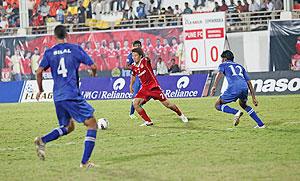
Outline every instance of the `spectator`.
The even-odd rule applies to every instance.
[[[150,0],[150,1],[147,11],[148,9],[149,14],[152,14],[155,7],[156,9],[157,5],[157,2],[153,0]]]
[[[255,0],[251,0],[251,4],[249,6],[249,12],[255,12],[260,10],[260,6],[259,5]]]
[[[191,8],[189,8],[189,6],[188,2],[185,2],[185,10],[184,8],[183,14],[192,14],[193,12]]]
[[[9,23],[6,17],[4,16],[1,17],[0,27],[3,33],[9,26]]]
[[[101,12],[102,14],[102,1],[100,0],[95,0],[92,5],[92,11],[95,16],[98,16]]]
[[[57,21],[62,23],[63,25],[64,21],[64,12],[62,3],[59,7],[59,9],[57,9],[56,14],[56,19]]]
[[[282,0],[275,0],[275,5],[274,6],[275,10],[282,10],[283,8],[283,4]]]
[[[213,10],[213,12],[219,12],[220,10],[219,11],[220,7],[218,3],[219,2],[215,2],[215,6]]]
[[[29,50],[26,54],[26,57],[21,59],[21,61],[23,68],[23,79],[26,80],[30,80],[31,78],[32,73],[31,66],[31,53]]]
[[[179,68],[178,64],[175,63],[175,59],[172,59],[171,61],[171,65],[168,71],[170,72],[168,73],[175,73],[180,72],[180,68]]]
[[[199,4],[199,0],[194,0],[194,6],[193,6],[196,11],[199,5],[198,2]]]
[[[161,9],[162,0],[157,0],[157,9]]]
[[[150,15],[156,16],[160,14],[160,13],[158,9],[159,8],[154,7],[153,10],[152,14]]]
[[[39,49],[37,47],[34,49],[34,53],[31,57],[31,67],[33,75],[37,74],[36,73],[37,68],[38,70],[40,56]]]
[[[227,12],[228,10],[228,6],[226,4],[225,0],[222,0],[222,4],[219,8],[219,11],[222,11]]]
[[[26,2],[28,9],[28,13],[29,19],[31,19],[33,15],[34,5],[35,7],[35,1],[33,0],[27,0]]]
[[[12,9],[13,7],[12,14],[10,17],[10,18],[12,25],[17,26],[17,22],[19,18],[19,8],[16,3],[13,3]]]
[[[78,7],[78,18],[79,22],[78,23],[80,24],[85,23],[86,18],[85,13],[86,13],[86,9],[83,5],[82,1],[81,0],[79,4],[81,5]]]
[[[0,3],[0,16],[5,16],[6,12],[6,11],[3,6],[2,7]]]
[[[248,0],[243,0],[244,5],[242,7],[242,11],[245,12],[249,12],[249,5],[247,1]]]
[[[68,12],[67,16],[66,17],[66,23],[69,24],[73,24],[74,22],[74,17],[71,12]]]
[[[134,8],[130,7],[127,13],[127,16],[128,20],[132,20],[135,19],[135,15],[133,11],[133,9]]]
[[[269,11],[273,11],[274,10],[274,6],[272,2],[270,1],[272,0],[266,0],[266,10]]]
[[[40,7],[39,5],[38,11],[42,12],[40,13],[44,20],[45,22],[45,20],[48,16],[50,11],[50,7],[47,2],[48,1],[44,1],[44,2]]]
[[[157,75],[164,75],[168,74],[168,70],[167,67],[164,62],[163,62],[161,57],[158,58],[157,67]]]
[[[161,9],[159,14],[161,15],[165,15],[166,14],[166,10],[167,9],[163,8]]]
[[[86,11],[86,15],[87,19],[92,19],[92,12],[93,14],[92,9],[92,5],[91,1],[89,1]]]
[[[182,14],[182,10],[180,8],[179,10],[179,5],[175,5],[174,14],[175,15],[178,17]]]
[[[4,64],[5,62],[5,66],[7,69],[8,67],[11,73],[12,70],[12,65],[11,56],[11,52],[9,48],[8,49],[7,47],[5,56],[5,60]]]
[[[236,13],[237,11],[237,7],[235,3],[234,4],[234,0],[230,0],[230,5],[228,7],[228,13]]]
[[[136,8],[137,16],[139,19],[143,19],[146,18],[145,8],[145,4],[141,2],[139,2],[139,6]]]
[[[20,52],[19,50],[15,50],[15,54],[11,57],[12,65],[12,71],[13,79],[16,81],[20,81],[21,79],[21,73],[23,73],[23,68],[21,63],[21,59]]]
[[[167,9],[166,14],[166,15],[170,16],[174,16],[174,11],[170,5]]]
[[[6,10],[6,14],[7,18],[11,18],[10,17],[13,13],[12,14],[13,9],[11,5],[12,4],[8,4]]]
[[[243,8],[242,4],[240,0],[237,1],[237,5],[236,9],[238,13],[242,13],[243,12]]]

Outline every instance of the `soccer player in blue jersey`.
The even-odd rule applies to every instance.
[[[248,89],[249,88],[252,99],[254,105],[257,106],[258,104],[252,84],[248,75],[244,67],[234,62],[234,56],[232,52],[227,50],[221,54],[222,62],[219,66],[217,75],[211,91],[211,96],[213,96],[215,92],[220,79],[225,75],[228,82],[228,87],[226,90],[219,98],[216,102],[215,107],[218,110],[230,114],[234,114],[234,126],[238,125],[240,121],[240,117],[244,114],[239,110],[237,110],[226,105],[227,103],[234,102],[238,99],[240,105],[250,116],[257,124],[254,128],[265,128],[264,124],[251,107],[247,105]]]
[[[138,76],[136,76],[136,79],[133,85],[133,91],[134,89],[133,96],[134,98],[136,94],[137,94],[141,87],[141,83],[139,79],[138,80]],[[132,53],[129,53],[127,57],[126,63],[127,69],[131,69],[131,66],[134,62],[132,55]],[[132,119],[136,119],[136,116],[134,115],[135,109],[133,105],[133,103],[131,103],[130,111],[129,116]],[[143,47],[142,46],[141,42],[138,40],[137,40],[132,43],[132,49],[139,48]]]
[[[65,40],[67,34],[65,26],[57,25],[54,31],[55,36],[57,40],[57,44],[46,51],[40,64],[36,74],[39,91],[36,97],[38,101],[43,91],[42,80],[42,73],[50,67],[54,83],[53,92],[54,102],[57,116],[60,127],[56,128],[51,132],[44,136],[35,138],[34,144],[35,142],[38,157],[43,161],[45,158],[45,146],[46,144],[72,132],[75,128],[74,121],[82,123],[87,127],[87,131],[85,139],[83,156],[79,167],[88,168],[96,166],[91,162],[89,160],[95,144],[97,129],[97,125],[96,120],[93,114],[94,110],[86,101],[81,94],[79,88],[79,82],[78,69],[81,63],[90,66],[92,71],[92,76],[95,76],[97,68],[93,61],[81,47],[77,45],[66,43]]]

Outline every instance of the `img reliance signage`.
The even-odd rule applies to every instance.
[[[81,87],[80,85],[81,92],[84,98],[88,100],[96,100],[119,99],[132,99],[132,94],[130,94],[129,89],[130,81],[130,77],[122,77],[118,78],[86,78],[81,80]],[[207,78],[208,74],[194,74],[196,75],[182,76],[158,76],[157,78],[165,94],[169,98],[180,98],[201,97]]]

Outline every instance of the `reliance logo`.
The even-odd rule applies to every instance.
[[[168,89],[164,91],[165,95],[169,98],[175,97],[180,98],[197,97],[198,93],[198,91],[196,90],[182,90],[180,89],[184,89],[188,87],[190,83],[190,80],[188,76],[184,76],[179,79],[178,78],[177,85],[177,89],[175,90],[168,90]]]
[[[122,78],[118,78],[118,80],[117,78],[113,84],[113,89],[116,90],[122,90],[124,88],[125,84],[125,80]]]
[[[185,76],[181,77],[177,82],[177,88],[180,89],[188,87],[190,81],[189,77]]]

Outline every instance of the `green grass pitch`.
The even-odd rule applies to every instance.
[[[139,127],[142,119],[130,120],[128,115],[130,100],[98,101],[90,102],[96,110],[95,116],[99,118],[103,117],[108,119],[110,123],[109,130],[98,131],[96,145],[91,159],[97,164],[98,168],[86,170],[79,168],[83,147],[86,129],[82,124],[77,124],[74,132],[46,145],[46,161],[40,161],[36,156],[33,139],[50,131],[58,126],[53,103],[0,104],[0,162],[0,180],[119,180],[248,180],[300,180],[300,95],[291,96],[258,96],[259,107],[255,108],[258,114],[267,125],[268,129],[253,129],[255,122],[245,113],[239,126],[235,128],[231,125],[233,116],[214,110],[214,103],[217,98],[181,99],[170,99],[179,106],[190,120],[187,124],[182,123],[174,113],[164,108],[159,102],[151,101],[143,106],[155,123],[154,127]],[[238,107],[237,103],[231,103],[232,107]]]

